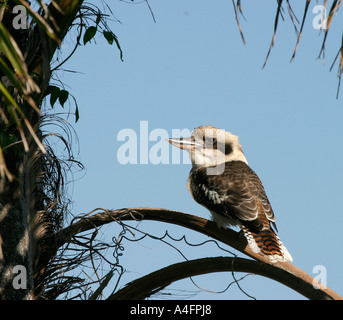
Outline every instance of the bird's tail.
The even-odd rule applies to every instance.
[[[275,263],[280,261],[282,262],[287,261],[293,261],[292,257],[277,235],[276,235],[272,229],[267,229],[257,232],[256,233],[247,229],[246,227],[242,226],[242,229],[250,247],[255,253],[261,252],[270,262]]]

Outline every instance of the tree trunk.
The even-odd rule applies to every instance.
[[[45,160],[35,141],[31,137],[30,131],[25,133],[29,147],[29,151],[24,150],[23,144],[18,143],[4,150],[7,168],[14,178],[11,182],[4,176],[0,177],[0,299],[35,299],[34,289],[35,289],[34,277],[41,277],[44,270],[41,266],[36,270],[42,250],[40,241],[48,234],[50,226],[44,195],[44,183],[41,179]],[[59,44],[47,36],[37,25],[28,37],[27,30],[16,31],[13,27],[13,7],[18,3],[9,0],[2,18],[2,22],[25,54],[29,72],[34,72],[42,93],[34,95],[35,104],[39,107],[50,78],[50,62]],[[62,40],[81,6],[83,0],[55,0],[53,5],[49,4],[49,17],[47,22],[54,21],[51,25],[55,32],[58,39]],[[17,97],[17,101],[37,135],[41,139],[40,128],[40,116],[28,105],[23,105],[21,97]],[[0,132],[6,132],[14,137],[19,143],[23,138],[19,134],[14,123],[6,124],[0,119]],[[5,105],[2,110],[8,111]],[[24,130],[26,130],[25,125],[21,124]]]
[[[0,187],[0,222],[1,252],[2,256],[0,262],[0,299],[32,299],[34,286],[33,279],[33,255],[36,250],[32,247],[35,242],[33,238],[36,237],[33,233],[36,218],[34,194],[34,185],[37,180],[36,171],[32,165],[35,149],[31,142],[31,150],[26,154],[22,146],[11,149],[11,155],[6,155],[8,165],[11,172],[16,178],[11,182],[5,178],[1,178]]]

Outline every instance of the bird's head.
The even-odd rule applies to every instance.
[[[186,138],[172,138],[168,139],[168,142],[177,147],[189,152],[193,167],[205,167],[216,166],[225,162],[239,160],[247,163],[247,161],[240,145],[238,136],[224,130],[216,128],[207,124],[206,126],[201,126],[194,129],[190,137]]]

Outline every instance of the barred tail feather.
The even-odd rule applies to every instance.
[[[293,261],[292,257],[287,249],[283,244],[277,235],[270,229],[263,230],[257,233],[248,230],[246,227],[242,226],[242,229],[250,247],[253,252],[257,253],[261,253],[272,263],[288,261]]]

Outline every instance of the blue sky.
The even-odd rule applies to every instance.
[[[75,156],[87,167],[83,173],[75,176],[76,180],[70,188],[74,215],[88,212],[98,207],[111,209],[140,206],[163,207],[210,218],[208,211],[194,202],[186,189],[186,182],[190,168],[190,164],[151,164],[121,165],[117,159],[117,152],[123,142],[117,140],[118,131],[131,128],[139,135],[140,121],[148,121],[149,132],[160,127],[171,135],[172,129],[192,129],[200,125],[210,124],[238,135],[249,164],[261,178],[275,213],[280,237],[291,253],[296,266],[315,276],[313,269],[320,264],[325,267],[328,287],[342,293],[343,283],[341,268],[343,261],[340,239],[342,219],[343,161],[343,113],[342,94],[336,99],[337,82],[336,67],[329,73],[331,63],[338,50],[341,37],[342,22],[335,18],[328,38],[325,65],[317,59],[323,38],[310,22],[315,16],[311,6],[295,61],[289,63],[296,43],[296,34],[286,11],[284,22],[280,21],[275,43],[266,66],[262,69],[272,36],[277,3],[264,1],[242,3],[246,21],[240,19],[246,41],[243,45],[235,20],[231,1],[177,0],[164,2],[149,0],[156,19],[155,24],[145,3],[133,4],[120,1],[107,2],[120,22],[109,23],[119,40],[124,54],[122,62],[116,49],[99,36],[92,43],[80,48],[64,67],[81,73],[62,72],[58,75],[78,101],[81,119],[74,126],[80,143],[75,145]],[[155,240],[146,240],[139,243],[124,242],[125,249],[120,261],[127,271],[120,282],[120,286],[140,276],[184,259],[176,250]],[[193,278],[196,284],[207,291],[201,290],[189,280],[177,282],[165,291],[172,294],[169,298],[216,299],[250,299],[234,284],[226,292],[219,294],[207,292],[223,290],[233,279],[229,272]],[[256,276],[249,276],[239,283],[245,292],[259,299],[304,299],[299,294],[270,280]],[[209,239],[186,229],[159,223],[143,222],[137,226],[142,230],[161,237],[167,229],[174,238],[185,234],[190,243],[199,243]],[[188,259],[230,254],[209,243],[199,247],[191,247],[179,242],[169,241],[181,250]],[[116,236],[117,229],[108,226],[102,229],[104,237]],[[63,45],[64,55],[72,47],[73,41],[70,35]],[[293,4],[298,20],[303,17],[303,5]],[[149,142],[150,148],[157,142]]]

